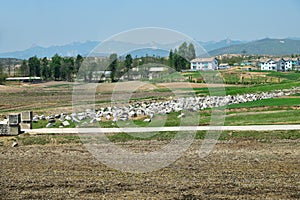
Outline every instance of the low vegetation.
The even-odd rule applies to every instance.
[[[224,131],[220,134],[219,141],[240,140],[255,140],[259,142],[272,142],[278,140],[283,140],[287,139],[292,140],[300,139],[300,131]],[[100,142],[97,137],[93,136],[81,136],[69,134],[54,134],[40,135],[36,135],[22,134],[24,135],[17,136],[13,139],[21,145],[43,145],[56,144],[54,145],[63,144],[74,144],[91,142],[94,143]],[[172,140],[178,132],[167,131],[169,132],[150,133],[144,133],[144,135],[150,135],[150,137],[137,137],[141,134],[129,133],[131,134],[124,133],[106,134],[107,138],[112,142],[124,142],[138,140],[155,140],[162,141],[167,140]],[[207,132],[205,131],[198,131],[193,133],[196,140],[201,140],[205,139]],[[5,141],[1,141],[0,146],[4,145]],[[186,134],[191,134],[190,132]]]

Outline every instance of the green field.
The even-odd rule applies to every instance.
[[[93,136],[80,136],[69,134],[58,134],[36,135],[22,134],[9,140],[16,140],[22,145],[36,145],[59,144],[68,144],[92,142],[100,142],[98,137]],[[260,142],[271,142],[275,140],[284,139],[288,139],[293,140],[300,139],[300,131],[223,131],[220,135],[219,140],[256,140]],[[168,131],[170,132],[161,132],[153,134],[154,133],[145,133],[143,134],[150,137],[138,137],[133,133],[130,134],[124,133],[108,134],[106,135],[109,140],[113,142],[124,142],[134,140],[169,140],[173,139],[178,132]],[[189,132],[182,132],[179,134],[193,134],[195,139],[205,139],[207,132],[205,131],[198,131],[193,133]]]
[[[251,85],[235,87],[229,86],[225,86],[226,95],[233,95],[251,93],[266,92],[275,91],[273,90],[289,89],[294,87],[298,87],[300,86],[300,82],[290,82],[286,83],[279,83],[260,85]],[[209,89],[207,88],[193,88],[196,94],[201,95],[216,95],[216,96],[225,94],[223,88],[219,87],[210,87]],[[188,91],[193,89],[187,88],[182,88],[180,89]]]
[[[283,107],[292,106],[300,106],[300,98],[272,98],[270,99],[266,99],[255,101],[238,104],[236,104],[228,105],[227,108],[245,108],[262,107],[268,107],[285,106]]]

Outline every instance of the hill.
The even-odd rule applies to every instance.
[[[210,51],[216,50],[217,49],[226,47],[234,45],[243,44],[248,42],[244,41],[234,40],[228,39],[223,39],[225,40],[215,41],[210,41],[206,42],[198,41],[201,46],[202,44],[202,46],[205,50],[209,52]]]
[[[243,52],[247,53],[245,54],[267,55],[285,55],[296,54],[300,54],[300,40],[286,39],[276,39],[264,38],[266,39],[258,40],[254,41],[243,44],[234,45],[217,49],[215,50],[210,51],[209,54],[215,56],[215,55],[228,54],[240,54]]]
[[[88,41],[83,43],[77,42],[71,43],[66,45],[56,46],[45,47],[37,46],[32,47],[22,51],[9,52],[5,53],[0,53],[0,58],[13,58],[24,59],[28,59],[28,58],[36,55],[38,57],[51,57],[57,53],[58,54],[62,56],[75,56],[78,54],[84,55],[88,55],[89,52],[99,44],[99,42],[93,41]]]

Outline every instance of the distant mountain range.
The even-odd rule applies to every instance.
[[[202,46],[205,50],[209,52],[217,49],[230,46],[235,45],[244,44],[248,42],[246,41],[242,41],[236,40],[224,39],[226,40],[216,41],[212,41],[204,42],[198,41],[201,46],[202,44]]]
[[[274,39],[266,38],[264,39],[258,40],[242,44],[233,45],[225,47],[224,47],[210,51],[210,55],[232,54],[240,54],[244,52],[245,54],[268,55],[285,55],[296,54],[300,54],[300,40],[290,39]]]
[[[247,54],[258,54],[277,55],[300,54],[300,38],[272,39],[267,38],[262,40],[250,41],[252,42],[233,40],[227,39],[219,41],[199,42],[199,43],[210,55],[231,54],[240,54],[243,52]],[[88,41],[83,43],[77,42],[65,45],[45,47],[35,46],[23,51],[19,51],[3,53],[0,53],[0,58],[10,58],[27,59],[35,55],[38,57],[51,57],[57,53],[62,56],[75,56],[78,54],[85,56],[89,55],[92,50],[100,44],[100,42],[94,41]],[[115,41],[111,41],[102,43],[103,53],[100,48],[92,55],[103,56],[108,56],[107,50],[112,46],[122,52],[126,52],[131,53],[133,57],[139,57],[147,55],[151,56],[155,55],[156,56],[164,57],[168,55],[168,51],[164,49],[170,49],[175,46],[179,46],[181,44],[155,44],[157,43],[149,44],[137,44]]]
[[[88,41],[83,43],[77,42],[71,43],[66,45],[58,46],[43,47],[39,46],[35,46],[22,51],[9,52],[5,53],[0,53],[0,58],[10,58],[27,59],[31,57],[36,55],[38,57],[51,57],[57,53],[58,54],[64,56],[74,56],[78,54],[84,55],[88,55],[88,54],[99,42],[92,41]]]

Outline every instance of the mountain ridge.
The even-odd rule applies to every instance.
[[[225,54],[240,54],[245,53],[243,54],[260,55],[273,55],[278,56],[283,55],[300,54],[300,40],[290,39],[277,39],[266,38],[262,39],[253,41],[243,44],[239,44],[226,47],[224,47],[210,51],[209,54],[213,56]]]
[[[227,38],[223,40],[217,41],[206,41],[208,42],[198,41],[198,42],[210,55],[214,56],[222,54],[240,54],[243,52],[247,54],[254,54],[277,55],[300,54],[300,39],[298,40],[295,38],[276,39],[266,38],[258,40],[251,41],[231,40]],[[22,51],[6,52],[0,54],[0,58],[9,58],[28,59],[29,57],[36,56],[41,58],[44,57],[51,57],[57,53],[62,56],[75,56],[80,53],[83,56],[88,56],[92,50],[101,43],[98,41],[87,41],[85,42],[74,42],[64,45],[55,45],[47,47],[43,47],[36,45]],[[143,44],[139,44],[130,43],[115,41],[111,41],[106,44],[104,43],[105,48],[109,48],[109,45],[113,44],[114,48],[122,50],[134,49],[131,51],[134,52],[134,56],[143,56],[146,54],[159,56],[163,57],[167,55],[166,51],[161,49],[169,49],[175,46],[172,44],[144,44],[148,48],[148,53],[144,50],[137,51]],[[99,54],[107,57],[108,53],[104,54]],[[150,46],[154,46],[151,51]]]

